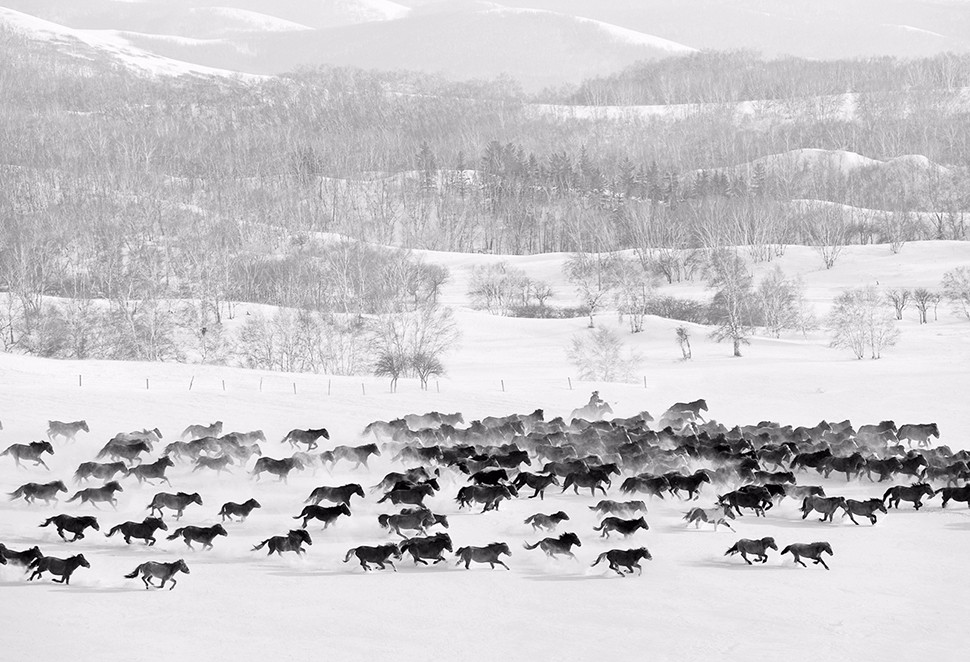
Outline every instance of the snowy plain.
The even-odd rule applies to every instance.
[[[267,477],[255,483],[242,469],[216,477],[179,465],[169,472],[174,488],[142,486],[126,478],[117,511],[63,503],[48,507],[0,499],[0,541],[17,550],[38,544],[47,555],[85,554],[92,568],[78,570],[68,588],[46,580],[27,582],[18,568],[0,566],[0,619],[4,623],[3,660],[143,660],[470,659],[541,660],[735,660],[750,656],[829,660],[964,659],[962,623],[970,582],[964,566],[970,511],[960,503],[941,510],[938,496],[919,511],[894,509],[875,526],[804,519],[791,499],[761,518],[745,515],[732,531],[686,528],[681,516],[691,505],[712,506],[716,492],[706,485],[698,502],[648,499],[650,531],[602,542],[588,506],[601,499],[550,490],[546,499],[506,501],[497,512],[458,511],[453,497],[464,478],[445,471],[441,491],[427,502],[434,511],[449,515],[454,546],[509,542],[511,571],[398,562],[398,571],[364,573],[356,562],[342,563],[348,548],[394,540],[375,520],[385,509],[368,490],[388,471],[403,469],[385,453],[366,470],[292,474],[287,486]],[[463,412],[465,420],[545,409],[546,417],[567,416],[597,388],[619,416],[661,412],[675,401],[707,398],[710,417],[731,426],[769,420],[800,426],[849,418],[856,426],[891,418],[898,423],[936,422],[951,449],[969,448],[970,325],[941,305],[938,320],[920,327],[908,310],[899,343],[878,361],[857,361],[847,352],[828,348],[825,333],[753,339],[740,360],[693,326],[694,360],[679,361],[672,320],[650,318],[643,333],[631,337],[611,312],[597,316],[598,324],[614,328],[644,356],[643,384],[578,382],[563,352],[571,337],[587,332],[585,320],[527,320],[494,317],[468,308],[464,292],[471,266],[500,257],[424,253],[453,270],[443,298],[454,307],[463,334],[460,347],[446,358],[448,374],[424,393],[413,380],[401,380],[397,394],[376,378],[272,373],[217,366],[55,361],[0,354],[0,447],[44,438],[48,420],[87,420],[92,431],[71,444],[56,442],[50,469],[17,469],[9,457],[0,457],[0,492],[11,492],[22,483],[63,479],[73,495],[72,473],[117,432],[159,427],[169,443],[187,426],[223,420],[226,430],[265,430],[264,456],[287,457],[292,450],[279,442],[290,428],[328,427],[331,445],[366,443],[360,432],[371,421],[430,411]],[[849,247],[828,272],[810,249],[792,246],[777,261],[788,275],[801,274],[808,297],[821,316],[842,287],[871,284],[937,288],[944,271],[970,263],[970,243],[908,243],[897,256],[886,246]],[[102,536],[115,523],[142,519],[154,493],[200,491],[204,504],[188,508],[180,524],[212,525],[223,502],[257,498],[263,505],[245,523],[232,523],[211,552],[189,551],[181,541],[160,540],[152,549]],[[311,523],[313,543],[304,559],[250,551],[254,543],[289,530],[311,488],[358,481],[369,495],[352,501],[353,514],[326,531]],[[830,570],[798,567],[773,551],[767,564],[755,568],[723,553],[739,538],[771,536],[783,545],[827,539],[834,549]],[[521,522],[534,512],[570,514],[559,530],[576,532],[583,541],[577,560],[552,560],[521,545],[542,538]],[[145,591],[140,581],[122,578],[142,561],[185,559],[191,570],[173,591]],[[640,577],[621,578],[592,562],[602,550],[643,546],[653,554]],[[554,286],[559,304],[570,303],[571,290],[561,275],[562,255],[501,258]],[[71,545],[37,524],[57,512],[97,515],[102,529]],[[881,496],[888,485],[821,477],[800,473],[799,483],[824,485],[827,493],[856,498]],[[705,294],[696,282],[664,289],[680,296]],[[616,480],[607,497],[622,500]]]

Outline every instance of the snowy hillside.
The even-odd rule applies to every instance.
[[[392,511],[370,494],[352,502],[353,515],[327,530],[310,523],[313,542],[305,557],[268,557],[251,546],[291,528],[309,490],[319,485],[376,484],[386,471],[403,469],[386,452],[366,470],[293,474],[286,485],[267,478],[254,483],[240,467],[220,476],[192,472],[187,464],[170,469],[173,490],[124,479],[118,511],[69,504],[0,503],[0,541],[18,551],[36,543],[51,556],[84,553],[92,567],[78,570],[68,588],[44,580],[27,583],[17,567],[0,567],[0,585],[13,598],[0,601],[0,615],[12,633],[5,646],[10,659],[52,659],[72,645],[81,659],[130,660],[132,640],[156,642],[137,649],[140,660],[165,660],[189,646],[198,657],[241,660],[298,659],[317,649],[336,659],[434,656],[444,659],[627,659],[646,650],[657,660],[732,660],[773,650],[795,658],[864,659],[926,655],[942,661],[959,658],[949,619],[962,608],[968,586],[960,562],[970,520],[961,503],[942,511],[938,496],[917,513],[908,507],[881,516],[877,526],[803,519],[790,499],[760,518],[747,515],[733,523],[738,532],[685,529],[682,514],[691,505],[673,498],[648,500],[649,531],[607,541],[597,538],[588,494],[550,492],[545,501],[517,499],[488,514],[458,510],[453,497],[465,477],[444,471],[441,491],[427,505],[449,517],[455,546],[509,542],[511,571],[398,563],[399,572],[366,572],[342,559],[350,547],[394,540],[377,525],[376,514]],[[584,320],[530,320],[499,318],[461,308],[458,317],[464,335],[461,348],[448,358],[449,375],[425,393],[405,379],[395,395],[376,379],[294,375],[191,365],[52,361],[0,354],[0,446],[43,438],[49,419],[88,421],[91,431],[72,445],[57,441],[50,468],[17,469],[10,457],[0,457],[0,487],[7,493],[23,482],[63,479],[73,495],[72,472],[117,432],[159,426],[168,444],[189,424],[225,421],[225,430],[265,430],[264,456],[286,457],[294,450],[278,441],[292,428],[327,426],[332,437],[324,446],[365,443],[359,433],[368,422],[423,411],[464,412],[465,420],[544,408],[547,418],[570,414],[596,387],[620,417],[647,410],[656,415],[674,401],[705,397],[711,417],[730,426],[766,420],[811,426],[821,420],[938,422],[945,445],[967,449],[970,336],[966,323],[941,310],[940,320],[922,327],[906,319],[901,342],[880,361],[858,361],[826,346],[822,336],[756,339],[741,360],[694,328],[694,361],[681,363],[673,338],[673,322],[653,318],[639,337],[623,336],[646,355],[644,384],[571,383],[561,350],[573,334],[587,333]],[[883,246],[849,248],[833,270],[823,271],[811,251],[791,247],[780,263],[787,272],[804,275],[809,296],[822,309],[840,287],[873,282],[936,286],[943,271],[970,260],[965,243],[909,244],[895,257]],[[161,539],[151,548],[101,536],[111,525],[144,518],[151,495],[163,491],[201,492],[203,506],[190,506],[179,524],[214,525],[220,504],[255,497],[263,505],[244,523],[229,523],[211,552],[189,551],[181,541]],[[767,565],[753,568],[723,553],[736,539],[774,536],[780,546],[825,539],[833,545],[832,570],[801,568],[772,551]],[[534,512],[570,514],[560,531],[575,531],[583,541],[575,560],[552,560],[521,547],[542,537],[521,521]],[[150,592],[122,576],[143,561],[185,559],[191,570],[172,592]],[[643,546],[653,554],[641,577],[622,579],[591,562],[606,549]],[[40,522],[58,512],[96,515],[103,529],[75,543],[64,543]],[[887,485],[820,477],[799,473],[799,483],[822,483],[828,493],[860,498],[882,495]],[[558,272],[560,255],[509,259],[532,275],[553,281],[562,298],[570,296]],[[448,301],[461,306],[463,273],[474,261],[498,257],[425,254],[455,270]],[[704,485],[698,505],[710,506],[716,492]],[[878,619],[878,637],[860,637]],[[616,319],[604,313],[598,323],[613,327]],[[622,499],[615,482],[607,497]]]

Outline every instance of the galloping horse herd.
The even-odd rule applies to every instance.
[[[448,513],[434,513],[423,501],[438,494],[444,477],[461,482],[452,512],[481,506],[481,517],[497,517],[502,501],[538,497],[541,504],[550,486],[603,498],[587,508],[602,519],[593,530],[602,541],[615,534],[627,539],[649,529],[643,495],[650,499],[679,498],[691,503],[710,493],[711,508],[692,507],[683,514],[687,526],[705,523],[733,530],[731,522],[748,511],[763,518],[785,498],[799,502],[803,520],[816,511],[827,524],[840,512],[858,526],[857,515],[875,526],[878,515],[906,501],[918,511],[926,500],[942,494],[942,507],[952,500],[970,503],[970,453],[930,444],[940,434],[935,424],[896,425],[892,420],[855,428],[847,421],[795,428],[768,421],[731,428],[704,418],[705,400],[672,404],[656,422],[647,412],[613,420],[545,419],[543,411],[478,419],[465,426],[463,415],[433,412],[371,423],[361,433],[374,441],[355,446],[339,445],[320,451],[319,443],[331,437],[325,428],[293,429],[276,445],[290,446],[291,456],[277,459],[264,454],[267,437],[260,431],[223,433],[223,422],[188,426],[177,441],[163,445],[160,429],[117,434],[74,472],[73,481],[102,480],[102,486],[79,489],[65,503],[114,506],[124,479],[134,477],[136,491],[146,483],[172,486],[166,470],[180,465],[218,473],[245,466],[251,482],[272,473],[284,487],[290,473],[332,467],[342,461],[353,462],[353,471],[368,470],[368,458],[385,455],[400,466],[367,491],[358,483],[319,486],[306,497],[294,494],[293,509],[302,525],[263,540],[250,550],[304,555],[313,541],[307,527],[315,520],[326,530],[352,515],[352,499],[371,500],[393,511],[378,515],[375,530],[401,541],[351,547],[342,558],[345,563],[356,557],[363,570],[384,569],[409,554],[416,565],[443,562],[448,551],[468,570],[472,562],[510,568],[501,558],[512,554],[508,541],[454,548],[450,534],[433,527],[449,528]],[[158,531],[168,532],[167,511],[178,521],[186,511],[206,507],[202,493],[177,491],[153,494],[142,521],[126,521],[110,527],[103,535],[155,546]],[[165,539],[182,539],[189,550],[209,550],[228,532],[223,523],[241,526],[260,504],[254,497],[241,503],[227,502],[218,510],[219,524],[177,527]],[[31,580],[49,573],[65,585],[77,569],[92,567],[82,553],[65,558],[44,554],[37,545],[18,552],[0,543],[0,563],[26,566]],[[13,458],[17,465],[50,469],[42,457],[89,429],[86,422],[49,422],[47,440],[13,444],[0,454]],[[583,545],[580,535],[573,530],[551,535],[571,519],[563,510],[530,515],[523,524],[552,534],[532,544],[523,540],[523,548],[575,559],[572,549]],[[874,484],[902,478],[911,484],[895,485],[863,501],[828,495],[811,478],[833,474]],[[146,587],[176,586],[176,574],[190,572],[184,559],[144,562],[124,577],[141,579]],[[64,543],[77,543],[101,527],[96,516],[58,513],[38,525],[53,526]],[[646,546],[603,551],[595,560],[621,576],[643,571],[639,561],[653,559]],[[9,499],[49,505],[69,490],[63,479],[10,486]],[[739,539],[724,554],[739,554],[747,564],[768,562],[768,550],[779,551],[775,538]],[[780,551],[804,567],[803,557],[830,569],[823,556],[834,554],[828,541],[792,542]],[[614,488],[614,475],[624,502],[606,498]],[[935,490],[928,481],[946,484]]]

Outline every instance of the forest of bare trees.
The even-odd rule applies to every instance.
[[[76,58],[0,28],[0,288],[8,294],[0,311],[0,338],[5,349],[68,357],[223,360],[243,350],[250,365],[355,371],[363,370],[366,320],[435,309],[447,272],[415,259],[406,251],[418,248],[511,254],[564,251],[586,254],[635,248],[646,276],[674,282],[699,276],[712,244],[739,246],[755,261],[769,261],[791,243],[814,245],[828,265],[845,244],[882,242],[899,251],[908,240],[967,238],[964,213],[970,206],[970,114],[960,109],[956,89],[970,80],[970,59],[952,56],[904,62],[887,59],[825,63],[788,59],[753,68],[748,53],[716,58],[701,55],[644,65],[564,91],[527,98],[507,81],[456,83],[425,75],[322,68],[258,82],[140,77],[115,64]],[[686,115],[613,118],[540,112],[533,102],[604,103],[721,103],[743,99],[791,100],[792,120],[755,127],[729,109],[700,107]],[[929,160],[889,167],[776,167],[763,157],[806,148],[853,151],[883,161],[914,153]],[[248,345],[219,332],[239,301],[307,311],[282,320],[271,316],[249,325]],[[853,119],[800,106],[798,100],[848,92],[857,94]],[[647,281],[626,269],[627,285],[615,303],[626,310],[635,327]],[[544,308],[544,284],[518,281],[516,306]],[[296,362],[264,349],[269,336],[309,348]]]

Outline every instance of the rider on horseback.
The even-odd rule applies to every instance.
[[[606,404],[599,396],[598,391],[594,390],[591,395],[588,405],[590,407],[599,408]]]

